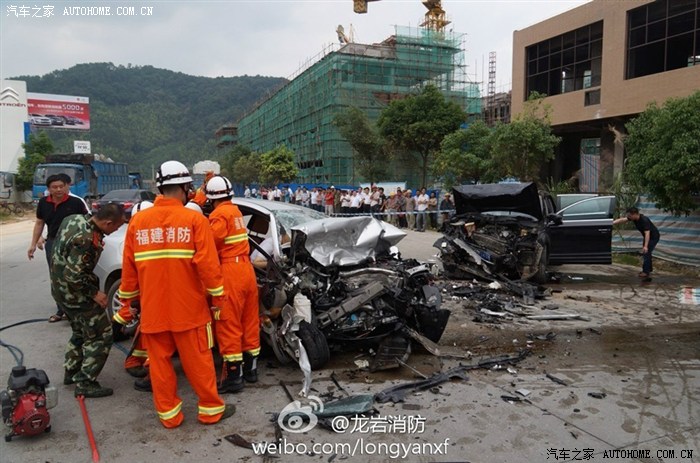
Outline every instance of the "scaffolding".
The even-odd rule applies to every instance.
[[[367,179],[360,178],[354,168],[352,147],[339,133],[333,122],[335,116],[353,105],[364,111],[373,124],[382,110],[392,101],[418,92],[429,83],[439,88],[447,100],[456,102],[471,116],[481,114],[481,100],[477,83],[468,81],[463,49],[463,34],[425,29],[395,26],[395,34],[377,45],[350,43],[325,49],[318,58],[305,63],[286,85],[257,105],[237,122],[238,142],[261,153],[284,144],[294,152],[300,173],[297,180],[306,183],[331,184],[357,184]],[[393,180],[406,181],[417,187],[421,173],[400,162],[392,167]]]

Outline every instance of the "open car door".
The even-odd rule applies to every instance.
[[[558,212],[555,216],[548,219],[547,228],[550,242],[549,247],[549,264],[612,264],[611,246],[613,214],[615,209],[615,196],[601,196],[582,200],[568,206]]]

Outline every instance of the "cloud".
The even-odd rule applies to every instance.
[[[179,1],[175,0],[105,1],[41,2],[54,5],[55,16],[48,18],[19,18],[7,14],[7,7],[18,2],[0,1],[0,73],[2,77],[43,74],[87,62],[113,62],[117,64],[150,65],[188,74],[204,76],[265,75],[287,77],[337,39],[335,28],[341,23],[348,32],[352,24],[356,40],[365,43],[376,43],[393,34],[395,25],[418,26],[426,11],[420,0],[385,0],[369,3],[369,14],[360,15],[353,13],[352,0],[281,0]],[[444,0],[443,6],[452,22],[447,28],[466,33],[466,63],[475,80],[482,81],[482,63],[488,66],[488,51],[498,51],[497,80],[506,83],[510,81],[513,30],[522,28],[584,3],[584,0],[456,1]],[[113,14],[109,16],[65,16],[61,13],[66,6],[110,6]],[[142,5],[153,7],[153,16],[116,16],[116,7],[133,4],[137,13]]]

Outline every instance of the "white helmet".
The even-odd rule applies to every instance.
[[[203,211],[200,206],[196,203],[192,201],[191,201],[186,204],[185,205],[184,207],[195,211],[198,212],[203,215]]]
[[[213,176],[206,184],[205,189],[206,197],[209,199],[218,199],[225,198],[233,196],[232,184],[226,177],[220,176]]]
[[[144,200],[133,206],[131,214],[131,218],[132,217],[137,214],[136,213],[148,208],[152,207],[154,204],[150,201]]]
[[[156,173],[156,186],[161,187],[165,185],[172,185],[192,183],[192,178],[186,166],[178,161],[165,161],[159,168]]]

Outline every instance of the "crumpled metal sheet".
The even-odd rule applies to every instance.
[[[369,216],[343,218],[330,218],[311,222],[292,228],[293,233],[301,233],[305,235],[305,248],[314,260],[324,267],[335,266],[349,266],[358,265],[373,260],[378,255],[386,252],[405,237],[406,233],[392,225]],[[293,236],[293,243],[298,240]]]

